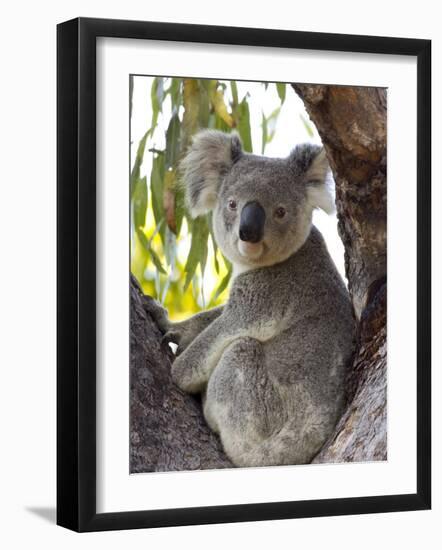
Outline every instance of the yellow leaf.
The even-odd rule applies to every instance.
[[[222,120],[231,128],[235,127],[235,123],[233,117],[229,113],[226,105],[224,101],[224,96],[220,90],[212,90],[210,98],[215,111]]]
[[[184,79],[183,90],[183,97],[184,107],[183,122],[184,138],[182,146],[184,150],[186,149],[191,137],[198,129],[198,122],[200,107],[200,91],[197,79]]]

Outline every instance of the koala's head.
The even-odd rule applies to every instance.
[[[283,261],[296,252],[305,242],[311,229],[312,213],[315,208],[321,208],[330,214],[334,209],[334,202],[325,181],[329,168],[324,150],[319,146],[308,144],[298,145],[286,159],[259,156],[243,152],[238,135],[205,129],[197,134],[182,164],[183,178],[187,206],[193,218],[213,210],[213,227],[217,243],[223,253],[232,263],[237,271],[272,265]]]

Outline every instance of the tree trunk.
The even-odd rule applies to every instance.
[[[169,348],[161,345],[161,334],[144,305],[153,298],[143,295],[135,279],[131,276],[130,289],[131,308],[130,313],[130,473],[161,471],[207,469],[234,467],[225,455],[218,438],[208,427],[203,417],[199,400],[181,391],[171,380],[171,361],[173,356]]]
[[[358,327],[358,341],[353,362],[349,369],[347,406],[333,434],[313,462],[336,462],[385,460],[387,455],[386,410],[386,91],[376,88],[292,84],[301,98],[324,143],[336,183],[336,200],[338,215],[338,229],[345,248],[346,272]],[[184,393],[173,384],[170,377],[171,351],[161,346],[161,334],[143,304],[152,299],[142,295],[133,277],[131,283],[131,432],[130,471],[137,472],[203,469],[233,467],[223,452],[218,437],[210,431],[203,418],[200,401]]]
[[[313,462],[375,461],[387,459],[386,382],[386,160],[387,105],[386,90],[378,88],[293,84],[295,90],[301,98],[322,139],[333,173],[336,185],[336,202],[338,217],[338,229],[345,248],[346,275],[358,325],[358,341],[352,366],[349,370],[347,407],[332,436]]]

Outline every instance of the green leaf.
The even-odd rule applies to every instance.
[[[208,223],[209,227],[210,235],[212,242],[213,249],[214,255],[214,266],[217,274],[219,274],[219,264],[217,256],[218,247],[215,238],[213,228],[213,220],[212,211],[208,216]]]
[[[208,79],[200,79],[200,83],[202,87],[203,87],[206,91],[210,96],[211,90],[216,88],[217,81],[216,80]]]
[[[199,120],[201,104],[201,96],[199,83],[197,79],[184,79],[183,90],[183,96],[184,110],[182,127],[183,133],[182,142],[181,146],[183,151],[185,151],[190,142],[192,136],[195,134],[199,127]]]
[[[268,133],[267,128],[267,120],[263,112],[262,115],[262,124],[261,122],[262,128],[262,139],[261,154],[264,154],[266,143],[267,145],[267,137]]]
[[[165,232],[165,238],[166,242],[164,247],[167,264],[172,267],[171,274],[175,268],[177,256],[177,241],[176,236],[166,225]]]
[[[199,262],[201,271],[201,276],[203,279],[207,262],[208,250],[208,241],[209,235],[207,230],[206,236],[205,243],[201,248],[201,257]]]
[[[230,84],[233,102],[233,106],[237,106],[238,104],[238,94],[237,83],[234,81],[230,81]]]
[[[281,106],[284,103],[286,95],[286,84],[284,83],[276,83],[277,92],[281,102]]]
[[[225,276],[222,280],[215,293],[213,300],[216,300],[222,293],[227,287],[230,281],[232,274],[232,266],[229,262],[228,266],[226,261],[226,264],[228,268],[227,274]]]
[[[164,176],[163,204],[166,222],[168,227],[172,231],[176,234],[175,201],[176,203],[176,170],[171,168],[166,170]]]
[[[166,164],[165,166],[166,170],[170,168],[174,168],[177,164],[179,156],[180,150],[180,145],[181,123],[178,114],[175,114],[171,119],[168,127],[166,133],[166,158],[165,160]]]
[[[162,264],[160,259],[151,246],[149,250],[150,251],[148,251],[152,261],[155,266],[159,272],[160,272],[167,275],[167,273]]]
[[[183,185],[175,185],[175,219],[176,233],[177,237],[180,234],[182,223],[185,213],[186,208],[185,207],[184,189]]]
[[[230,132],[231,129],[221,117],[216,113],[215,114],[215,121],[214,128],[223,132]]]
[[[299,115],[303,123],[305,129],[307,133],[310,138],[314,137],[314,133],[311,125],[308,120],[304,117],[302,113],[299,114]]]
[[[147,205],[147,179],[145,176],[142,178],[138,178],[135,183],[132,198],[133,205],[134,225],[136,228],[145,226],[145,224]]]
[[[158,271],[164,274],[168,274],[162,265],[162,264],[160,259],[156,253],[153,249],[150,242],[145,235],[143,231],[139,228],[137,228],[136,231],[137,236],[143,246],[150,256],[151,259]]]
[[[214,265],[216,273],[219,275],[220,265],[219,267],[219,262],[217,256],[218,247],[212,235],[212,243],[214,251]]]
[[[198,122],[200,128],[207,128],[209,123],[210,108],[210,104],[209,95],[206,89],[202,84],[202,79],[199,80],[200,86],[200,98],[199,113]]]
[[[157,226],[164,221],[165,216],[163,200],[164,184],[164,155],[154,155],[152,161],[152,167],[150,184],[153,215]],[[165,224],[161,224],[160,234],[163,244],[165,243]]]
[[[267,129],[268,133],[267,138],[267,143],[269,143],[273,138],[275,134],[277,121],[280,113],[281,107],[279,106],[273,111],[267,119]]]
[[[195,219],[192,224],[191,232],[192,236],[191,245],[189,253],[184,270],[186,274],[185,282],[183,291],[186,291],[195,274],[198,265],[200,265],[202,274],[204,273],[205,264],[207,259],[208,238],[209,230],[206,216],[202,216]]]
[[[150,128],[148,131],[148,135],[152,136],[158,122],[158,116],[162,109],[162,104],[164,100],[165,95],[164,90],[164,79],[159,77],[155,77],[153,81],[151,89],[151,98],[152,116]]]
[[[262,113],[262,154],[264,153],[265,147],[268,143],[270,143],[274,136],[276,131],[276,125],[278,117],[280,112],[281,106],[279,106],[267,117]]]
[[[135,187],[136,182],[140,177],[140,170],[144,157],[146,142],[148,136],[148,132],[146,132],[140,141],[137,150],[136,156],[132,170],[130,178],[130,193],[132,198]]]
[[[245,97],[238,106],[238,123],[237,128],[241,138],[244,150],[247,152],[253,152],[252,139],[251,135],[250,120],[250,115],[249,106],[246,97]]]
[[[156,94],[160,112],[162,112],[162,105],[165,97],[164,86],[164,78],[160,77],[156,77]]]
[[[178,110],[178,108],[181,104],[181,86],[183,79],[181,78],[172,78],[171,84],[169,89],[168,90],[168,94],[169,92],[171,97],[172,111],[175,109]]]

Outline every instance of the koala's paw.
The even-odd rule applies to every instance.
[[[192,369],[182,357],[177,357],[172,365],[171,374],[173,382],[182,390],[190,393],[193,391],[192,374]]]
[[[167,333],[171,326],[168,316],[167,310],[156,300],[146,295],[143,304],[143,308],[153,319],[162,333],[163,334]]]
[[[193,340],[192,335],[187,331],[181,327],[175,326],[172,325],[170,329],[164,335],[162,341],[163,345],[175,344],[174,354],[177,356],[181,355],[187,348]]]
[[[176,345],[179,346],[182,337],[181,332],[173,328],[171,328],[164,334],[162,340],[162,344],[167,345],[171,343]]]

